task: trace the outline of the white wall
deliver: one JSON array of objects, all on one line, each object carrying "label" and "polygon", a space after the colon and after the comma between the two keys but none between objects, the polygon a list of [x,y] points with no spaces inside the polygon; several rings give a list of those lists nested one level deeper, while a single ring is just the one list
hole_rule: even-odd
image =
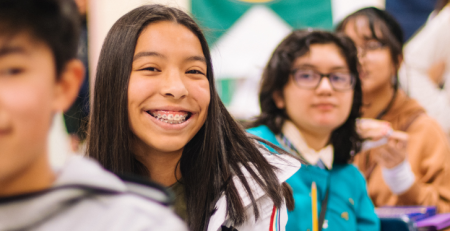
[{"label": "white wall", "polygon": [[91,0],[89,3],[88,23],[89,37],[89,51],[91,86],[93,86],[97,63],[103,41],[112,25],[122,16],[133,9],[142,5],[149,4],[161,4],[179,8],[183,10],[188,11],[190,7],[190,0]]},{"label": "white wall", "polygon": [[331,0],[332,4],[333,21],[334,25],[338,23],[348,15],[357,10],[365,7],[374,6],[383,9],[385,8],[385,0]]}]

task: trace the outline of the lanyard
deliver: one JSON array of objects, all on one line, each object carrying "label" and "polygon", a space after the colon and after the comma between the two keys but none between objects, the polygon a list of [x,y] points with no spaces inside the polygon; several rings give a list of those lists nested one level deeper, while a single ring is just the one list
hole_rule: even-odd
[{"label": "lanyard", "polygon": [[[329,198],[330,180],[331,182],[330,176],[331,178],[331,173],[330,171],[327,181],[327,187],[324,199],[322,200],[321,207],[319,215],[318,226],[319,231],[323,230],[322,229],[325,218],[326,211]],[[302,160],[311,165],[301,154],[290,142],[281,132],[277,138],[285,149],[295,153],[299,156]]]},{"label": "lanyard", "polygon": [[323,223],[325,219],[326,209],[327,211],[327,206],[329,198],[329,194],[331,177],[331,171],[329,177],[328,175],[327,187],[324,199],[322,200],[320,213],[319,216],[319,222],[318,220],[319,227],[319,231],[321,231],[323,226]]}]

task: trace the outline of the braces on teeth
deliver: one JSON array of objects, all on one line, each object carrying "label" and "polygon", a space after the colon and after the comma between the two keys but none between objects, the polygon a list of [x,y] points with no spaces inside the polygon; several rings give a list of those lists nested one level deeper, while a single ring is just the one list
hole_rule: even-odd
[{"label": "braces on teeth", "polygon": [[187,114],[185,115],[164,115],[156,114],[152,116],[156,117],[155,118],[163,122],[171,124],[179,124],[185,122],[188,115]]}]

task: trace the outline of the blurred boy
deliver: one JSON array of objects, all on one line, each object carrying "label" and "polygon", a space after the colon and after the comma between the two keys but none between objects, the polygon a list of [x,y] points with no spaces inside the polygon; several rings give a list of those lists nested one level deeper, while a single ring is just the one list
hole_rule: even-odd
[{"label": "blurred boy", "polygon": [[[0,0],[0,230],[185,230],[185,226],[165,205],[168,201],[166,192],[157,186],[149,187],[136,183],[122,181],[114,175],[105,171],[92,161],[81,157],[72,157],[65,166],[55,172],[50,165],[47,154],[48,150],[47,144],[48,134],[54,114],[68,109],[76,97],[84,75],[84,69],[82,63],[76,59],[79,31],[79,17],[74,2],[67,0]],[[133,191],[145,192],[146,196],[131,192]]]}]

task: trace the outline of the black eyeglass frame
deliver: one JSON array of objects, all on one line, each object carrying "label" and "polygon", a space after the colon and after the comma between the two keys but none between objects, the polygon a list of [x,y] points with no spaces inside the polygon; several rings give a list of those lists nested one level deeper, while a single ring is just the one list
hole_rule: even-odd
[{"label": "black eyeglass frame", "polygon": [[[364,46],[356,46],[359,54],[363,56],[364,56],[369,52],[380,50],[384,48],[388,47],[388,45],[381,41],[377,39],[376,39],[369,41],[365,42]],[[370,46],[367,44],[376,44],[376,46]]]},{"label": "black eyeglass frame", "polygon": [[333,86],[333,82],[330,78],[333,74],[337,74],[335,73],[331,73],[323,74],[319,72],[315,71],[311,71],[315,74],[317,74],[321,77],[320,78],[316,86],[312,87],[308,87],[302,86],[296,81],[295,77],[295,73],[298,71],[304,71],[306,70],[298,69],[292,69],[290,72],[290,77],[291,75],[296,85],[297,86],[304,89],[309,89],[314,90],[318,88],[321,82],[324,77],[328,78],[328,79],[333,90],[341,92],[350,90],[354,89],[356,82],[356,78],[353,74],[349,73],[350,78],[351,82],[349,88],[343,89],[336,89],[334,85]]}]

